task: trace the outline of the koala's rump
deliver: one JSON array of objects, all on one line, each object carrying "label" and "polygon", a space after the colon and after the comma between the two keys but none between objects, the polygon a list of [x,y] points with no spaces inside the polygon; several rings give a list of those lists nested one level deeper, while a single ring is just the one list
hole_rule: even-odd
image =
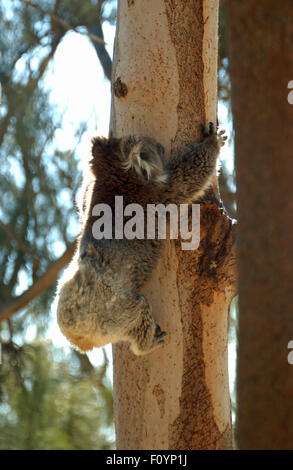
[{"label": "koala's rump", "polygon": [[59,287],[59,296],[57,310],[57,320],[61,330],[70,342],[82,351],[88,350],[121,340],[126,336],[131,323],[136,321],[136,312],[132,307],[134,299],[138,292],[139,288],[145,281],[152,269],[157,255],[156,245],[151,251],[147,242],[143,240],[111,240],[111,244],[107,239],[105,244],[100,241],[94,245],[89,253],[78,259],[76,266],[72,269],[73,275],[64,277],[65,283],[61,279]]}]

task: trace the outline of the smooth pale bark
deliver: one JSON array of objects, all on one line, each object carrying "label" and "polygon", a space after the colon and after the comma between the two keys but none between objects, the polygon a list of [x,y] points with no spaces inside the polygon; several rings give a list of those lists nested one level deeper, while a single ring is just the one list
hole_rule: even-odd
[{"label": "smooth pale bark", "polygon": [[[151,301],[155,315],[162,328],[168,332],[167,345],[145,357],[135,357],[129,350],[127,345],[115,345],[114,350],[114,405],[117,445],[118,449],[221,449],[231,447],[231,416],[228,377],[227,353],[228,309],[235,290],[233,232],[231,220],[220,211],[211,192],[211,201],[201,205],[201,245],[196,251],[182,251],[180,242],[167,241],[157,268],[145,290]],[[171,0],[133,0],[118,2],[117,29],[113,73],[112,132],[117,136],[135,133],[156,137],[170,153],[186,142],[201,139],[201,124],[216,120],[217,84],[217,43],[218,1],[214,0]]]},{"label": "smooth pale bark", "polygon": [[288,84],[293,78],[293,7],[292,0],[277,2],[273,0],[255,0],[238,1],[232,0],[228,2],[230,45],[230,72],[232,87],[232,104],[235,132],[235,148],[237,179],[237,199],[239,223],[239,242],[238,246],[239,266],[239,307],[240,311],[237,395],[237,442],[240,449],[293,449],[293,366],[288,363],[288,342],[293,339],[293,152],[293,106],[289,104],[287,98],[289,94]]}]

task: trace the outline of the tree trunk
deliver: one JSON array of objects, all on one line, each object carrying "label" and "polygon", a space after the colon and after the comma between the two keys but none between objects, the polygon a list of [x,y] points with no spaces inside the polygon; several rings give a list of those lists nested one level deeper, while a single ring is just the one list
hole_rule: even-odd
[{"label": "tree trunk", "polygon": [[232,107],[235,131],[235,147],[238,196],[239,237],[238,251],[239,261],[239,294],[240,320],[239,331],[237,431],[238,445],[241,449],[293,449],[293,428],[292,424],[293,408],[293,368],[287,363],[288,342],[293,339],[293,233],[292,225],[293,207],[292,187],[293,175],[292,153],[293,137],[293,106],[288,103],[288,83],[293,77],[293,10],[292,0],[277,2],[273,0],[248,0],[244,2],[229,0],[228,4],[230,43],[230,70],[232,86]]},{"label": "tree trunk", "polygon": [[[220,211],[213,197],[211,201],[201,205],[201,242],[199,250],[182,252],[180,242],[166,241],[164,252],[145,291],[151,301],[155,315],[163,329],[168,332],[168,345],[144,357],[135,357],[124,344],[116,345],[114,349],[114,407],[117,443],[118,449],[222,449],[231,447],[231,423],[227,357],[228,308],[235,289],[232,222]],[[112,130],[116,136],[131,134],[148,135],[158,139],[170,153],[189,141],[200,140],[201,123],[216,122],[217,85],[217,0],[148,0],[129,0],[118,2],[117,29],[113,73]]]}]

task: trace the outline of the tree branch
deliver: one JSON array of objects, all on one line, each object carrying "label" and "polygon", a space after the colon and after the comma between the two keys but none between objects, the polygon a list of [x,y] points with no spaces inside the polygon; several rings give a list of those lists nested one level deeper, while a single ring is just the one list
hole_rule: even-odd
[{"label": "tree branch", "polygon": [[[112,68],[112,61],[110,56],[105,47],[105,44],[94,42],[93,43],[100,62],[102,66],[105,75],[111,82]],[[103,38],[103,32],[100,20],[98,18],[95,25],[89,26],[87,28],[89,35],[97,35],[102,38]]]},{"label": "tree branch", "polygon": [[21,251],[26,254],[39,265],[39,260],[18,236],[14,234],[14,233],[9,224],[5,224],[4,222],[0,220],[0,224],[3,228],[11,240],[15,241]]},{"label": "tree branch", "polygon": [[74,253],[76,246],[76,242],[72,242],[67,248],[65,252],[61,257],[54,261],[45,273],[33,283],[33,285],[27,289],[24,293],[17,297],[12,300],[5,303],[0,307],[0,322],[6,320],[21,309],[27,305],[35,298],[47,290],[53,283],[56,279],[59,273],[70,261]]},{"label": "tree branch", "polygon": [[20,1],[36,9],[45,15],[50,16],[53,21],[63,27],[66,31],[70,31],[72,30],[80,34],[88,36],[91,40],[97,43],[104,44],[105,44],[104,40],[99,37],[95,35],[90,33],[86,34],[76,30],[76,28],[70,25],[69,25],[65,22],[58,16],[51,12],[45,10],[40,6],[39,5],[34,3],[29,0],[22,0]]}]

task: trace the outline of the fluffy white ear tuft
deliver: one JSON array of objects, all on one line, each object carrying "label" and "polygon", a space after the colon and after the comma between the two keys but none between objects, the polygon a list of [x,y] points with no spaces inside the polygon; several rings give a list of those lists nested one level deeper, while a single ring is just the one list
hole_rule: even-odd
[{"label": "fluffy white ear tuft", "polygon": [[[168,176],[162,156],[159,152],[158,148],[158,144],[154,143],[151,139],[141,138],[141,140],[137,141],[132,144],[128,154],[122,164],[123,169],[127,171],[133,169],[139,178],[145,181],[155,183],[166,183],[168,179]],[[162,146],[160,147],[164,150]]]}]

